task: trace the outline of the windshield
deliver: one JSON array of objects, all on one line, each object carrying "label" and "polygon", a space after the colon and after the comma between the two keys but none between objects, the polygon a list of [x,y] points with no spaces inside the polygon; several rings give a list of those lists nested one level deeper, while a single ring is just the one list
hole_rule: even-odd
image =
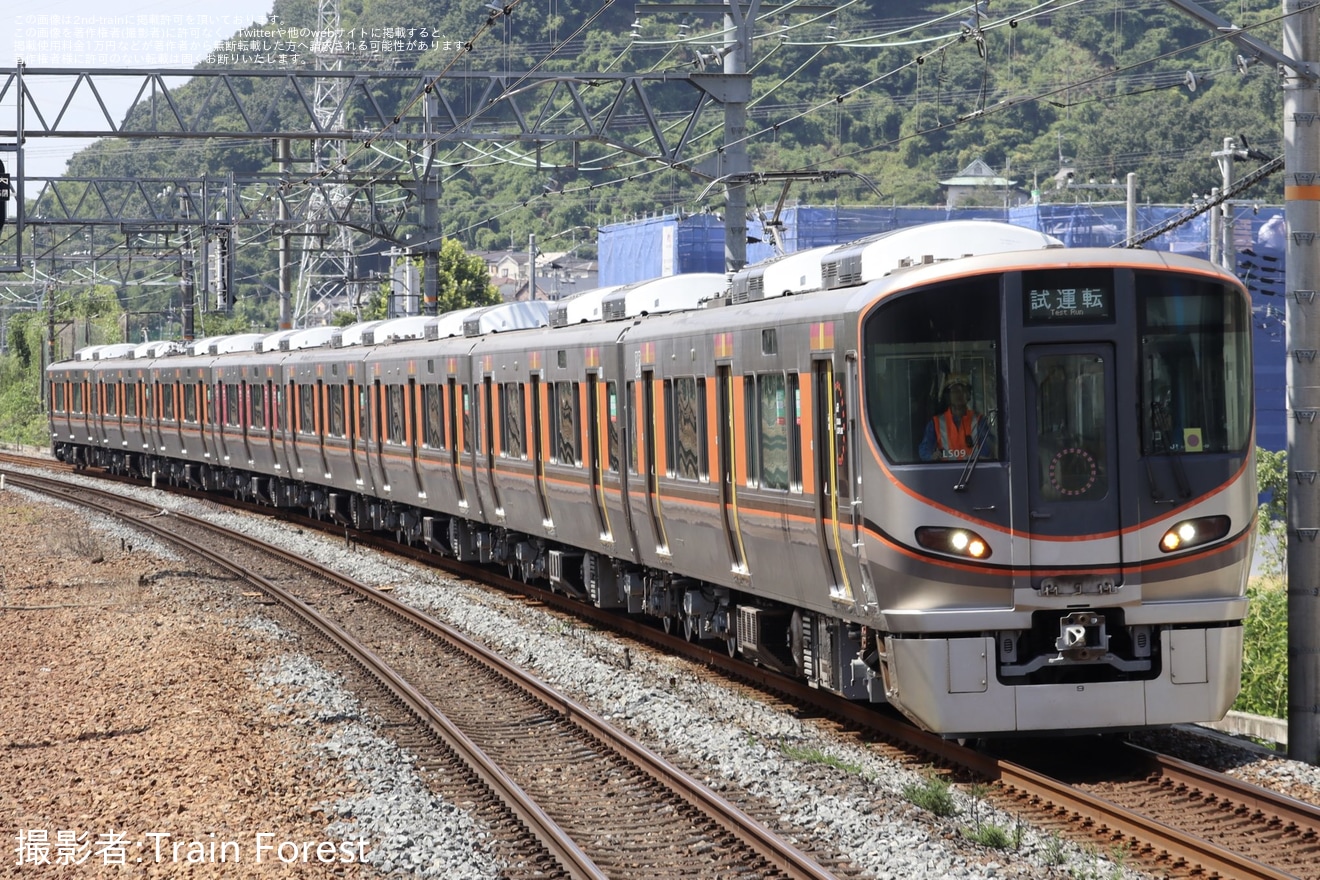
[{"label": "windshield", "polygon": [[1149,455],[1242,451],[1249,442],[1253,404],[1249,320],[1246,303],[1235,292],[1196,277],[1138,275],[1137,284],[1141,325],[1142,451]]},{"label": "windshield", "polygon": [[999,333],[1000,321],[1000,277],[981,278],[921,290],[882,304],[867,318],[864,333],[866,399],[870,427],[885,455],[894,463],[965,462],[976,455],[982,461],[999,459],[1000,453],[995,421],[1000,391]]}]

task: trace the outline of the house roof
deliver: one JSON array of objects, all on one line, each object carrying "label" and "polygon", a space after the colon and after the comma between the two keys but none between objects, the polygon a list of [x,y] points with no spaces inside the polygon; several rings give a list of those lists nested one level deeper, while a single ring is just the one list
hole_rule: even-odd
[{"label": "house roof", "polygon": [[981,159],[976,159],[961,171],[959,175],[949,179],[937,181],[941,186],[990,187],[1003,187],[1015,185],[1018,181],[1012,180],[996,175],[995,171]]}]

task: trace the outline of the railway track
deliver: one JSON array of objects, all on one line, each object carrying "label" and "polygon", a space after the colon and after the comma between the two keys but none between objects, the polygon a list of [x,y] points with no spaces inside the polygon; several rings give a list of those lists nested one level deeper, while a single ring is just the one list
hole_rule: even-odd
[{"label": "railway track", "polygon": [[[160,515],[159,508],[117,495],[49,479],[8,474],[9,483],[126,520],[250,582],[342,650],[432,734],[439,759],[421,756],[423,763],[439,762],[477,780],[514,820],[494,823],[521,833],[505,850],[522,853],[524,875],[590,878],[653,876],[827,879],[836,876],[689,775],[614,728],[592,712],[447,627],[373,589],[296,556],[185,514]],[[407,675],[395,668],[396,662],[408,666]]]},{"label": "railway track", "polygon": [[[444,560],[445,567],[462,575],[497,581],[505,589],[520,589],[541,602],[687,656],[714,670],[779,695],[796,707],[807,705],[836,718],[850,730],[881,740],[903,761],[933,762],[959,781],[990,783],[990,797],[1003,808],[1071,838],[1088,840],[1108,851],[1123,850],[1127,864],[1169,877],[1320,878],[1320,810],[1272,791],[1153,753],[1087,755],[1084,766],[1096,769],[1089,778],[1061,766],[1036,766],[970,749],[917,730],[899,719],[887,717],[871,708],[834,699],[776,675],[733,661],[721,650],[711,650],[570,599]],[[373,536],[355,535],[355,540],[373,544]],[[438,561],[433,554],[417,553],[433,565]]]}]

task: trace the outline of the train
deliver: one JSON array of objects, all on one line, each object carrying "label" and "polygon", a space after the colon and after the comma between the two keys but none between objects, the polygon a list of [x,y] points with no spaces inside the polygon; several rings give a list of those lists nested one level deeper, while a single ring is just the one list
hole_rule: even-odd
[{"label": "train", "polygon": [[1239,689],[1256,503],[1250,301],[1240,280],[1209,262],[1171,252],[1067,247],[1045,233],[989,221],[948,221],[791,254],[730,273],[682,275],[584,293],[559,303],[514,302],[433,316],[177,342],[92,346],[48,367],[52,452],[63,461],[235,495],[364,529],[381,530],[440,554],[499,567],[601,607],[654,617],[670,630],[853,700],[890,704],[921,727],[952,738],[1118,732],[1223,718]]}]

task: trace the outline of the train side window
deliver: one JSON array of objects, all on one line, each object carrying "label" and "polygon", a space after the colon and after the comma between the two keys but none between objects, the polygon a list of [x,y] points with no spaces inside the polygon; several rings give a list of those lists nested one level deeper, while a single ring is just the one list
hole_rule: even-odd
[{"label": "train side window", "polygon": [[299,418],[298,433],[311,435],[315,433],[315,386],[308,384],[300,384],[298,388],[299,402]]},{"label": "train side window", "polygon": [[667,476],[672,478],[677,474],[676,459],[677,446],[675,434],[677,421],[675,417],[675,398],[672,379],[667,379],[662,382],[663,396],[662,404],[665,421],[665,444],[664,471]]},{"label": "train side window", "polygon": [[51,410],[54,412],[63,412],[65,407],[64,400],[64,387],[62,382],[51,382]]},{"label": "train side window", "polygon": [[387,442],[396,445],[403,445],[405,441],[404,410],[404,404],[403,385],[390,385],[385,387],[386,400]]},{"label": "train side window", "polygon": [[356,388],[357,406],[357,424],[358,438],[364,441],[371,440],[370,428],[371,424],[370,413],[370,391],[369,386],[359,384]]},{"label": "train side window", "polygon": [[671,470],[679,479],[696,480],[704,476],[705,453],[704,434],[704,392],[704,382],[699,388],[697,380],[691,377],[680,377],[667,383],[666,397],[667,405],[672,397],[672,406],[667,406],[673,466]]},{"label": "train side window", "polygon": [[788,438],[790,460],[789,461],[789,491],[799,493],[803,491],[803,458],[800,440],[801,436],[801,393],[799,385],[799,377],[797,373],[788,373],[786,377],[786,396],[789,401],[791,417]]},{"label": "train side window", "polygon": [[462,421],[463,437],[462,446],[464,452],[472,452],[473,427],[471,393],[470,387],[466,384],[461,387]]},{"label": "train side window", "polygon": [[183,417],[185,422],[194,424],[198,422],[197,415],[197,385],[191,382],[184,385],[183,390]]},{"label": "train side window", "polygon": [[758,374],[758,457],[760,465],[760,481],[763,488],[785,490],[789,488],[790,463],[789,448],[788,405],[784,376],[780,373]]},{"label": "train side window", "polygon": [[422,386],[421,390],[424,419],[423,441],[425,448],[444,449],[443,411],[440,386],[432,384]]},{"label": "train side window", "polygon": [[241,424],[241,398],[239,386],[233,383],[228,383],[224,386],[224,401],[225,425],[236,427]]},{"label": "train side window", "polygon": [[328,432],[330,436],[337,438],[346,438],[346,425],[344,407],[344,401],[345,387],[336,385],[331,385],[328,390],[329,397],[328,416]]},{"label": "train side window", "polygon": [[526,459],[526,435],[524,425],[524,397],[523,384],[516,383],[505,383],[502,387],[502,398],[504,413],[502,421],[503,430],[501,443],[502,452],[511,457]]},{"label": "train side window", "polygon": [[[638,446],[640,431],[638,427],[634,422],[628,432],[628,469],[630,474],[638,475],[638,465],[639,459]],[[635,402],[636,386],[634,381],[630,380],[626,383],[626,394],[629,402]],[[632,406],[628,412],[640,412],[640,407]]]},{"label": "train side window", "polygon": [[104,387],[105,403],[105,415],[118,416],[117,405],[117,391],[116,384],[108,384]]},{"label": "train side window", "polygon": [[616,473],[620,471],[619,452],[620,454],[619,433],[620,422],[618,409],[619,405],[616,382],[611,381],[606,383],[607,430],[607,448],[608,468],[610,472]]},{"label": "train side window", "polygon": [[162,419],[168,421],[176,421],[175,404],[175,385],[172,383],[167,385],[162,389],[161,402]]},{"label": "train side window", "polygon": [[137,398],[138,390],[138,384],[135,380],[124,385],[124,411],[126,416],[136,418],[138,414],[138,402]]},{"label": "train side window", "polygon": [[745,440],[747,459],[746,485],[755,488],[760,485],[759,444],[759,423],[757,413],[756,378],[752,373],[743,376],[743,397],[744,407],[743,422],[745,429]]},{"label": "train side window", "polygon": [[248,409],[249,415],[248,424],[251,429],[264,429],[266,425],[264,390],[262,385],[253,383],[247,385]]},{"label": "train side window", "polygon": [[552,385],[553,393],[552,409],[555,427],[555,460],[567,465],[580,465],[577,448],[579,432],[577,389],[578,382],[557,382]]}]

